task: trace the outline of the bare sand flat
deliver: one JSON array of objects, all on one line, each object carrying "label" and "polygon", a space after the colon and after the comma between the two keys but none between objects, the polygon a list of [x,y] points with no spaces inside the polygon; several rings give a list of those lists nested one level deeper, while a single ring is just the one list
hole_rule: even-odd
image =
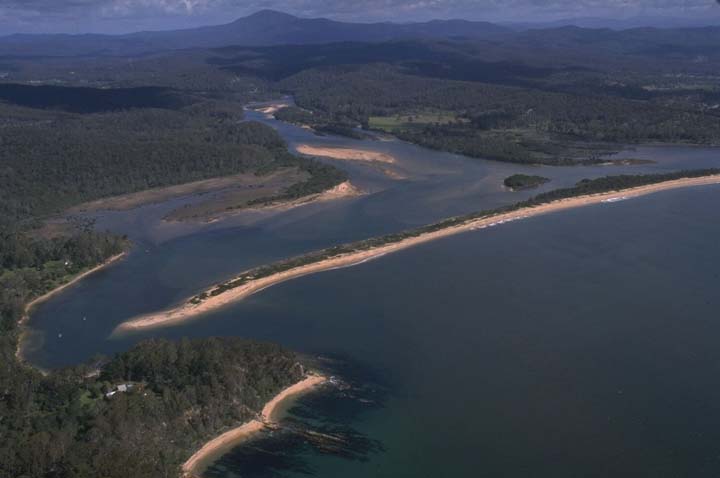
[{"label": "bare sand flat", "polygon": [[309,179],[310,175],[294,168],[287,168],[265,176],[258,177],[254,175],[240,176],[236,182],[211,191],[199,200],[175,209],[163,218],[165,221],[172,222],[195,221],[212,221],[230,214],[250,208],[253,201],[263,200],[277,196],[283,193],[286,189],[294,184],[300,183]]},{"label": "bare sand flat", "polygon": [[401,250],[431,241],[469,231],[490,227],[525,218],[588,205],[622,200],[667,190],[720,183],[720,175],[695,178],[686,178],[617,191],[570,198],[482,218],[472,219],[460,224],[399,241],[382,245],[366,250],[341,254],[253,280],[215,295],[210,294],[215,287],[208,290],[206,299],[198,303],[193,303],[188,300],[175,308],[134,318],[119,325],[114,332],[122,332],[171,325],[185,321],[243,299],[262,290],[282,282],[315,273],[358,264]]},{"label": "bare sand flat", "polygon": [[313,156],[342,160],[371,162],[392,163],[396,162],[395,158],[388,154],[374,151],[346,148],[320,147],[303,144],[296,147],[297,151],[302,154]]},{"label": "bare sand flat", "polygon": [[272,118],[274,114],[282,109],[287,108],[291,105],[288,103],[278,103],[269,106],[263,107],[256,110],[262,113],[268,118]]},{"label": "bare sand flat", "polygon": [[[321,193],[307,195],[294,200],[283,200],[271,202],[257,206],[249,206],[240,208],[219,210],[203,215],[196,215],[191,218],[193,220],[201,220],[207,222],[215,222],[244,211],[286,211],[294,208],[313,203],[320,202],[344,199],[363,195],[366,193],[356,187],[348,180]],[[172,216],[165,217],[165,221],[179,220]]]},{"label": "bare sand flat", "polygon": [[280,201],[252,208],[259,210],[276,209],[285,210],[310,203],[335,200],[359,196],[366,194],[354,185],[348,180],[333,187],[321,193],[308,195],[291,201]]},{"label": "bare sand flat", "polygon": [[308,392],[320,384],[326,381],[325,377],[318,375],[309,375],[308,377],[283,390],[265,405],[259,417],[227,432],[208,442],[182,465],[182,469],[185,476],[190,477],[198,476],[203,466],[207,464],[207,460],[218,456],[243,442],[264,429],[269,424],[273,423],[277,419],[276,414],[281,404],[288,400]]},{"label": "bare sand flat", "polygon": [[86,203],[73,207],[69,212],[88,212],[104,210],[130,210],[144,205],[162,202],[170,199],[232,188],[238,190],[250,190],[253,194],[252,200],[261,194],[270,195],[274,191],[288,186],[293,183],[305,179],[306,175],[293,168],[285,168],[264,176],[259,176],[247,173],[208,179],[173,186],[151,189],[102,199]]}]

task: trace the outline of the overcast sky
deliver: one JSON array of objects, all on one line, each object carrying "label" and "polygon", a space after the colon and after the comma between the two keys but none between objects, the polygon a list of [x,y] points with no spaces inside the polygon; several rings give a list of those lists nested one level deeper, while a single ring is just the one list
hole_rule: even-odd
[{"label": "overcast sky", "polygon": [[659,17],[698,19],[720,25],[720,0],[392,0],[0,0],[0,34],[20,32],[101,32],[114,33],[152,29],[168,29],[228,22],[261,9],[271,8],[306,17],[322,16],[345,21],[417,21],[438,18],[458,18],[495,21],[526,21],[551,20],[577,17],[642,18]]}]

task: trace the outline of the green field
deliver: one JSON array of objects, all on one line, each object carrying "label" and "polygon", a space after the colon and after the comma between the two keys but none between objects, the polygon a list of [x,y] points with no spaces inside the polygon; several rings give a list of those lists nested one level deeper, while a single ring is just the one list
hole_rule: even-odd
[{"label": "green field", "polygon": [[390,133],[400,130],[404,130],[421,127],[433,124],[447,124],[456,122],[465,123],[467,119],[459,117],[457,113],[446,111],[425,111],[421,112],[411,112],[388,116],[371,116],[369,119],[369,126],[371,129],[380,130]]}]

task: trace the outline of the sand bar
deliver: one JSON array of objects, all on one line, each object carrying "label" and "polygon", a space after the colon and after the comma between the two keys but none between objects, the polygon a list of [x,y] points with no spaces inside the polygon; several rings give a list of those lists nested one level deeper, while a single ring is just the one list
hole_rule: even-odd
[{"label": "sand bar", "polygon": [[257,211],[274,210],[288,210],[296,207],[318,202],[330,201],[355,197],[364,195],[365,193],[354,185],[348,180],[320,193],[312,194],[289,201],[281,201],[273,202],[254,207],[245,208],[246,211],[251,210]]},{"label": "sand bar", "polygon": [[69,212],[121,211],[133,209],[144,205],[160,203],[169,200],[194,195],[220,191],[228,189],[245,189],[256,190],[263,194],[263,189],[276,185],[283,188],[307,178],[303,175],[298,173],[296,169],[288,167],[260,177],[250,173],[244,173],[201,180],[171,186],[161,187],[99,199],[72,207]]},{"label": "sand bar", "polygon": [[460,224],[364,250],[343,253],[253,280],[215,295],[210,294],[215,287],[207,290],[208,297],[198,303],[192,303],[189,299],[177,307],[128,320],[117,327],[115,332],[124,332],[141,329],[174,325],[246,298],[262,290],[282,282],[315,273],[359,264],[378,257],[414,246],[467,231],[482,229],[525,218],[588,205],[624,200],[657,192],[679,188],[715,184],[720,183],[720,174],[695,178],[686,178],[621,190],[563,199],[535,206],[475,219],[470,219]]},{"label": "sand bar", "polygon": [[320,147],[302,144],[296,147],[298,152],[305,155],[329,158],[341,160],[372,162],[395,163],[395,158],[388,154],[374,151],[348,148]]},{"label": "sand bar", "polygon": [[256,109],[256,111],[263,113],[267,119],[274,117],[275,113],[276,113],[282,109],[292,106],[288,103],[278,103]]},{"label": "sand bar", "polygon": [[259,417],[227,432],[206,443],[183,464],[182,468],[184,476],[189,477],[198,476],[207,460],[243,442],[264,429],[268,424],[272,424],[276,419],[276,415],[281,404],[290,399],[307,392],[326,381],[325,377],[318,375],[311,375],[283,390],[265,405]]}]

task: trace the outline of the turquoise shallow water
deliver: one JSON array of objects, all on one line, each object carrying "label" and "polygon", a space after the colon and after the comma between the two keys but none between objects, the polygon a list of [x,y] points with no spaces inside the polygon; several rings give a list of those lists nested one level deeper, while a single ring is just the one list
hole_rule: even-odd
[{"label": "turquoise shallow water", "polygon": [[[429,152],[400,142],[362,142],[362,146],[393,152],[413,175],[406,181],[391,181],[371,169],[347,164],[354,181],[373,193],[357,200],[314,206],[260,219],[237,218],[212,226],[186,226],[170,231],[157,220],[170,205],[157,205],[125,213],[102,214],[99,224],[130,234],[138,244],[125,262],[99,273],[38,308],[31,320],[32,333],[27,355],[33,362],[50,367],[82,361],[98,352],[111,353],[149,336],[235,335],[274,341],[314,356],[350,385],[327,388],[300,401],[286,421],[291,430],[310,426],[344,436],[348,446],[330,451],[291,432],[280,432],[233,451],[207,470],[208,477],[322,476],[329,477],[506,476],[510,477],[645,476],[716,476],[720,475],[718,384],[720,324],[717,320],[720,255],[720,186],[675,191],[532,218],[431,243],[350,268],[322,273],[275,286],[245,301],[186,325],[117,339],[108,338],[115,325],[130,316],[162,308],[244,268],[337,243],[422,224],[452,214],[513,202],[531,193],[512,194],[498,186],[505,175],[532,169]],[[548,188],[571,184],[580,178],[608,174],[717,166],[720,162],[716,151],[686,148],[645,148],[626,155],[659,159],[658,164],[618,168],[540,168],[554,180]],[[354,144],[351,140],[313,137],[303,130],[274,123],[291,143]]]}]

